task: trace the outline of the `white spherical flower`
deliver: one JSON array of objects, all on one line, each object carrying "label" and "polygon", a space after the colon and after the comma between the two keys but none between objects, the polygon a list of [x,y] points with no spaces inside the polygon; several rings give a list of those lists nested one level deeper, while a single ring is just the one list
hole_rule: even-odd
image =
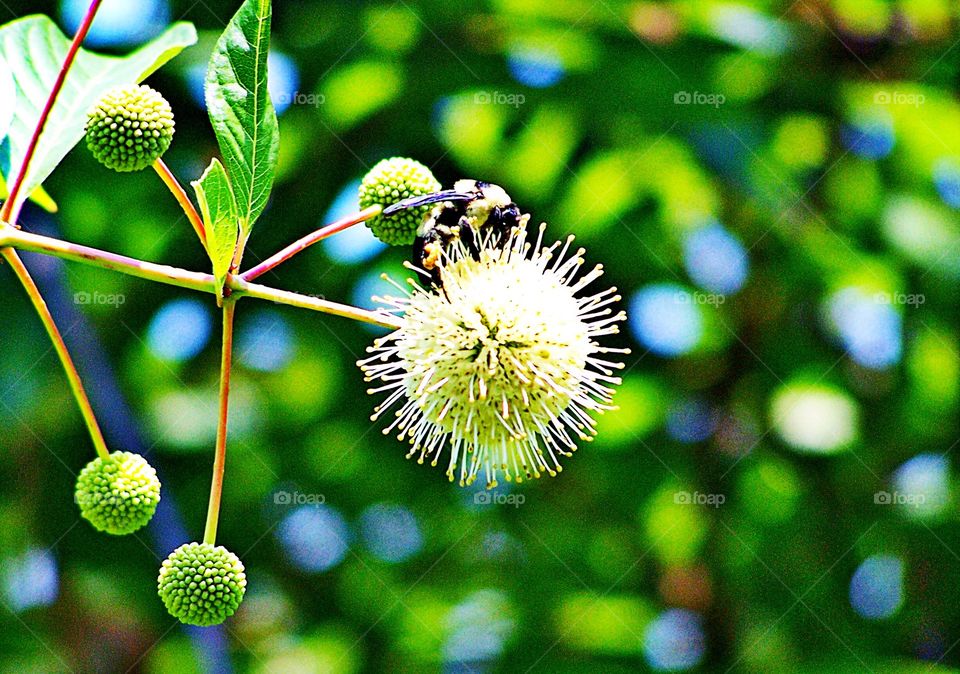
[{"label": "white spherical flower", "polygon": [[448,476],[452,482],[459,467],[460,486],[473,484],[482,468],[488,489],[496,486],[500,470],[508,481],[555,474],[563,470],[557,457],[570,455],[579,440],[591,440],[596,430],[591,414],[611,410],[612,387],[621,382],[613,373],[623,365],[606,359],[604,354],[629,352],[598,345],[596,338],[615,333],[625,314],[613,312],[611,305],[621,300],[614,287],[588,296],[581,291],[603,274],[601,266],[582,274],[583,248],[567,257],[573,237],[543,248],[543,225],[533,246],[528,244],[525,229],[517,228],[501,248],[486,240],[474,256],[457,242],[439,260],[443,288],[427,290],[409,278],[410,292],[398,285],[404,296],[377,298],[401,314],[401,326],[368,349],[373,355],[359,363],[368,380],[383,383],[369,393],[385,392],[388,398],[374,410],[373,420],[393,408],[396,416],[384,433],[396,430],[413,445],[408,458],[418,454],[420,464],[429,456],[434,466],[449,446]]}]

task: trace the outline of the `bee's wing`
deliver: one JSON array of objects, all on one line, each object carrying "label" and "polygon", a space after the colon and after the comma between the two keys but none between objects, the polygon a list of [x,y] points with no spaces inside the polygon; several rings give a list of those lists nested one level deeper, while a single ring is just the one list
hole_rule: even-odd
[{"label": "bee's wing", "polygon": [[388,216],[403,210],[444,201],[468,201],[474,197],[474,195],[454,190],[445,190],[431,194],[417,197],[412,197],[393,204],[383,210],[382,215]]}]

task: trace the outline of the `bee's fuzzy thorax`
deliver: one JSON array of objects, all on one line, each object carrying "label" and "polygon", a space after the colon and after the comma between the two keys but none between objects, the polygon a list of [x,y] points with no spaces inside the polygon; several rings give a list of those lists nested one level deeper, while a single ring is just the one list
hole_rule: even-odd
[{"label": "bee's fuzzy thorax", "polygon": [[469,201],[464,212],[472,228],[479,229],[485,224],[493,208],[507,208],[513,204],[512,199],[502,187],[494,184],[465,179],[455,183],[454,189],[460,192],[469,193],[476,193],[477,197]]}]

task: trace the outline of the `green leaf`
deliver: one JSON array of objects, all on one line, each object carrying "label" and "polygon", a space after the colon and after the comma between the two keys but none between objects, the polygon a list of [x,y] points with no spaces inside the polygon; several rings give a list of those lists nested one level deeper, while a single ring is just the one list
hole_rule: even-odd
[{"label": "green leaf", "polygon": [[207,108],[236,197],[240,220],[241,238],[245,240],[257,218],[265,208],[273,184],[279,144],[279,132],[276,115],[267,89],[267,63],[270,43],[271,5],[270,0],[246,0],[220,37],[209,61],[205,89]]},{"label": "green leaf", "polygon": [[[142,81],[185,48],[197,42],[196,32],[191,23],[177,23],[148,44],[124,57],[104,56],[80,49],[48,120],[30,166],[22,193],[31,193],[39,187],[71,149],[83,138],[87,112],[101,95],[115,86]],[[8,135],[0,147],[0,171],[9,181],[11,174],[18,173],[28,145],[71,42],[47,16],[33,15],[0,26],[0,53],[13,76],[16,101]]]},{"label": "green leaf", "polygon": [[[34,189],[34,191],[30,194],[29,199],[49,213],[54,213],[58,212],[58,205],[42,186]],[[0,201],[5,200],[8,195],[6,183],[2,175],[0,175]]]},{"label": "green leaf", "polygon": [[5,138],[13,119],[16,100],[16,89],[12,74],[4,58],[0,54],[0,142]]},{"label": "green leaf", "polygon": [[191,183],[196,193],[205,227],[207,251],[213,265],[213,273],[217,280],[218,300],[235,254],[239,234],[237,205],[227,173],[221,163],[215,157],[199,179]]}]

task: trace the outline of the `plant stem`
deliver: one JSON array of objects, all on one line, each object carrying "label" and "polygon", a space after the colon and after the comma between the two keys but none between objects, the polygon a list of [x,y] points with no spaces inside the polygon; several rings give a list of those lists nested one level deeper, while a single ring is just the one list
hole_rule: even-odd
[{"label": "plant stem", "polygon": [[78,372],[71,358],[65,343],[44,300],[31,276],[15,251],[9,248],[2,248],[0,254],[7,261],[22,284],[46,330],[63,367],[82,416],[98,455],[104,459],[109,459],[109,451],[87,395],[84,389]]},{"label": "plant stem", "polygon": [[[0,254],[8,263],[23,286],[48,334],[62,365],[86,426],[99,457],[108,461],[109,451],[82,383],[79,374],[46,303],[34,281],[16,251],[6,247],[0,247]],[[63,87],[66,77],[95,17],[102,0],[93,0],[74,36],[33,132],[17,174],[10,186],[8,198],[0,209],[0,223],[15,222],[19,219],[23,201],[21,191],[27,177],[30,165],[52,110]],[[1,223],[0,228],[18,231]]]},{"label": "plant stem", "polygon": [[[210,274],[190,271],[171,266],[156,264],[94,248],[22,231],[0,223],[0,248],[9,246],[79,262],[160,283],[214,294],[218,293],[215,278]],[[231,276],[226,283],[234,298],[247,296],[349,318],[389,328],[399,327],[399,319],[387,313],[370,311],[355,307],[248,282],[236,276]]]},{"label": "plant stem", "polygon": [[79,49],[87,34],[102,0],[93,0],[90,5],[72,41],[36,126],[25,154],[17,176],[11,185],[8,198],[0,212],[0,220],[15,223],[18,219],[21,205],[20,192],[26,178],[31,162],[52,109],[64,84],[65,79]]},{"label": "plant stem", "polygon": [[200,217],[185,191],[177,179],[163,161],[158,158],[152,166],[167,187],[176,199],[181,207],[199,238],[202,244],[206,247],[206,239],[204,226]]},{"label": "plant stem", "polygon": [[263,285],[246,282],[238,278],[234,277],[228,281],[227,286],[232,289],[234,295],[247,296],[352,319],[388,328],[394,329],[400,327],[400,322],[398,318],[388,313],[366,310],[353,306],[329,301],[319,297],[304,295]]},{"label": "plant stem", "polygon": [[224,299],[222,310],[222,347],[219,392],[219,404],[216,446],[209,502],[203,543],[215,545],[221,502],[227,445],[227,435],[230,380],[232,365],[233,324],[236,302],[233,298]]},{"label": "plant stem", "polygon": [[110,270],[117,271],[140,278],[191,289],[214,292],[215,281],[212,275],[188,271],[173,267],[151,263],[101,250],[15,229],[11,227],[0,227],[0,245],[46,254],[69,260],[81,262]]},{"label": "plant stem", "polygon": [[246,281],[251,281],[281,264],[321,240],[355,225],[375,217],[381,213],[382,207],[378,205],[374,205],[357,213],[340,219],[301,238],[242,274],[241,278]]}]

